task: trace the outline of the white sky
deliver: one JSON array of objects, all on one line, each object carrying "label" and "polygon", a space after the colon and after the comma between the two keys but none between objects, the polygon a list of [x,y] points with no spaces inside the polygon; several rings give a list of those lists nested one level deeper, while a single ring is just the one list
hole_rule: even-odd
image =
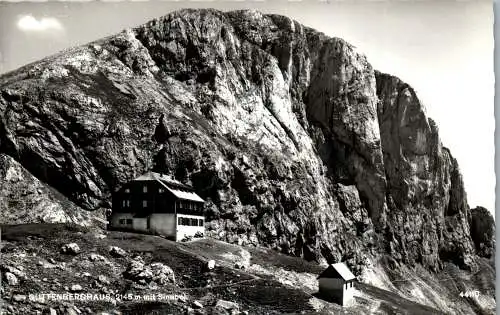
[{"label": "white sky", "polygon": [[119,32],[124,28],[136,26],[176,9],[186,7],[214,7],[222,10],[252,8],[266,12],[286,15],[329,35],[343,38],[359,48],[377,70],[398,76],[413,87],[426,107],[428,115],[437,122],[442,140],[458,161],[463,175],[470,206],[483,205],[494,214],[495,198],[494,140],[493,6],[491,1],[355,1],[341,0],[332,2],[312,1],[287,2],[283,1],[248,1],[243,2],[231,1],[193,1],[124,3],[95,2],[87,3],[0,3],[0,74],[68,47],[84,43]]}]

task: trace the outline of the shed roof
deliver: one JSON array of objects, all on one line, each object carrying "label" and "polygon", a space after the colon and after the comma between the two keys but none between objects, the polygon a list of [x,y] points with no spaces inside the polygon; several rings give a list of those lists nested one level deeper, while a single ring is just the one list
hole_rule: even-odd
[{"label": "shed roof", "polygon": [[344,281],[348,281],[352,280],[356,278],[354,275],[344,263],[340,262],[335,264],[330,264],[327,269],[324,270],[318,277],[318,279],[323,278],[330,278],[343,279]]}]

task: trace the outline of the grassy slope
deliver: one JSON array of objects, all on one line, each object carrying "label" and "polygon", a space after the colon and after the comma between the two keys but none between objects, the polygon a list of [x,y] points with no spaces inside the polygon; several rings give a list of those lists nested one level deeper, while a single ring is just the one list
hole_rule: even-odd
[{"label": "grassy slope", "polygon": [[[405,299],[398,295],[366,284],[359,284],[354,305],[344,309],[335,304],[326,302],[315,297],[317,286],[315,277],[323,268],[300,259],[287,256],[265,249],[240,247],[209,239],[187,243],[176,243],[154,236],[120,232],[107,232],[107,237],[102,239],[95,237],[102,232],[57,224],[28,224],[30,225],[2,226],[2,265],[23,266],[28,279],[13,287],[5,286],[4,299],[8,305],[13,305],[15,313],[30,313],[36,309],[61,308],[61,302],[50,302],[42,305],[31,302],[16,303],[10,298],[15,294],[66,292],[64,287],[80,283],[84,293],[101,293],[105,291],[115,293],[167,293],[183,294],[188,297],[188,302],[176,301],[150,302],[119,302],[115,305],[105,302],[73,302],[80,309],[90,308],[89,312],[107,311],[117,309],[127,314],[179,313],[185,310],[192,300],[201,300],[207,313],[211,312],[211,306],[219,299],[234,301],[240,305],[240,310],[248,310],[250,314],[291,313],[313,313],[336,314],[346,312],[350,314],[386,313],[438,314],[436,310]],[[146,262],[162,262],[173,268],[177,280],[176,284],[159,288],[138,286],[123,278],[122,274],[131,258],[137,254],[141,255]],[[83,250],[76,256],[60,254],[60,246],[75,241]],[[212,274],[200,272],[206,259],[215,259],[218,265]],[[127,251],[127,256],[117,258],[110,256],[108,246],[118,246]],[[111,282],[106,289],[99,288],[94,282],[98,275],[106,275]],[[86,257],[93,252],[106,257],[110,264],[91,262]],[[245,261],[248,267],[244,270],[233,269],[234,261]],[[40,265],[39,261],[46,263],[51,257],[59,267],[52,268]],[[83,276],[84,271],[90,273],[90,278]]]}]

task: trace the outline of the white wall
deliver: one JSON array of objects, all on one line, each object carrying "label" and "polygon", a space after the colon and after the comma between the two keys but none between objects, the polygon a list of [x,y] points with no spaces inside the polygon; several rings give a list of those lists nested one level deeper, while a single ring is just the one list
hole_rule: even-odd
[{"label": "white wall", "polygon": [[129,225],[125,224],[119,224],[120,220],[125,219],[133,219],[133,217],[132,213],[113,213],[110,220],[110,225],[115,228],[127,228],[132,229],[132,224]]},{"label": "white wall", "polygon": [[319,278],[319,290],[321,295],[327,298],[332,298],[340,303],[345,306],[347,304],[352,300],[354,293],[354,287],[347,288],[347,284],[345,284],[343,280],[339,279],[327,278]]},{"label": "white wall", "polygon": [[148,231],[147,226],[147,222],[148,218],[147,217],[145,218],[134,218],[133,221],[133,229],[137,231],[147,232]]},{"label": "white wall", "polygon": [[175,237],[175,213],[154,213],[150,215],[150,232],[166,236],[167,237]]},{"label": "white wall", "polygon": [[[198,232],[205,234],[205,230],[204,226],[196,226],[176,225],[176,218],[174,213],[154,213],[150,215],[149,220],[150,223],[149,230],[147,224],[149,218],[133,218],[133,213],[113,213],[110,220],[110,226],[117,228],[123,228],[137,231],[154,233],[168,237],[174,237],[177,242],[187,237],[193,237]],[[204,216],[177,214],[177,218],[192,218],[205,220]],[[132,219],[133,224],[122,224],[118,223],[123,219]]]},{"label": "white wall", "polygon": [[[347,289],[345,284],[344,286],[343,297],[343,304],[344,306],[348,304],[353,300],[354,292],[354,284],[352,283],[350,283],[348,288]],[[351,284],[353,285],[351,286],[350,286]]]},{"label": "white wall", "polygon": [[[179,241],[183,239],[187,236],[191,236],[192,237],[198,232],[205,234],[205,231],[204,226],[186,226],[177,224],[177,227],[176,240]],[[177,218],[188,218],[203,219],[204,221],[204,216],[189,215],[181,214],[177,214]]]}]

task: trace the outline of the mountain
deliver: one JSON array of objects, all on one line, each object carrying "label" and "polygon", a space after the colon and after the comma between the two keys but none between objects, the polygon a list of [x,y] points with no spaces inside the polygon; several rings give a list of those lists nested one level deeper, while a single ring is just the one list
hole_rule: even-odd
[{"label": "mountain", "polygon": [[[206,202],[207,227],[210,237],[241,245],[259,245],[321,263],[344,261],[358,274],[365,274],[387,254],[395,266],[441,272],[449,262],[468,272],[477,272],[484,259],[494,259],[494,222],[488,212],[470,210],[458,164],[439,138],[437,126],[426,114],[413,89],[396,77],[374,70],[364,55],[340,38],[331,38],[284,16],[266,15],[253,10],[226,12],[188,9],[175,12],[119,34],[68,50],[0,76],[0,158],[0,182],[25,181],[24,187],[42,187],[38,194],[58,211],[58,222],[80,222],[79,217],[89,218],[84,222],[99,222],[111,204],[110,194],[127,181],[151,169],[173,174],[177,179],[193,185]],[[19,193],[16,185],[2,185],[0,196],[10,205],[1,215],[3,223],[50,221],[50,214],[41,214],[34,204],[22,207],[15,201],[32,198]],[[491,232],[480,234],[477,230],[483,223]]]}]

